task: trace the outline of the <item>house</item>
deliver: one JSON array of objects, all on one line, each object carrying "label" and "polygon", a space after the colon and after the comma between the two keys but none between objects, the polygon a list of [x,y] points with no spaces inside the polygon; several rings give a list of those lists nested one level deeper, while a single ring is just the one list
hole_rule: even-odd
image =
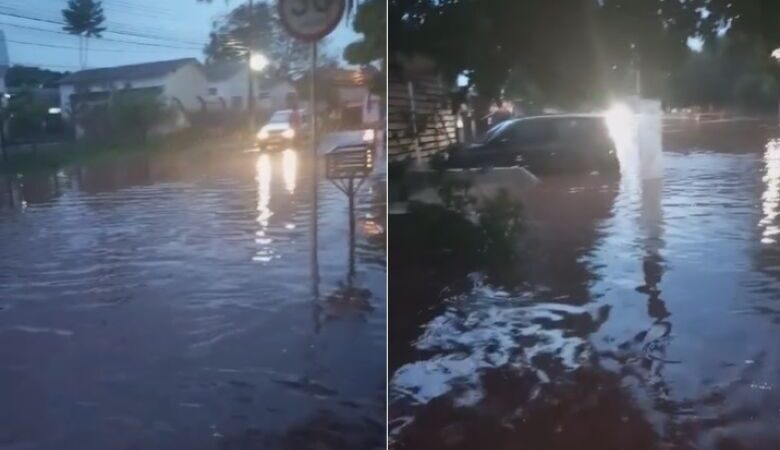
[{"label": "house", "polygon": [[64,77],[59,84],[60,102],[64,118],[69,118],[75,109],[81,106],[106,103],[116,91],[134,91],[155,93],[182,113],[197,111],[201,108],[200,96],[207,91],[207,81],[201,63],[195,58],[180,59],[104,68],[89,69],[76,72]]},{"label": "house", "polygon": [[347,69],[334,66],[326,66],[318,70],[318,77],[331,85],[335,90],[335,94],[340,112],[342,124],[348,126],[361,126],[379,122],[381,118],[381,101],[379,97],[371,93],[371,86],[378,74],[378,70],[374,66],[370,65],[355,69]]},{"label": "house", "polygon": [[248,88],[248,81],[247,64],[244,62],[222,62],[209,64],[204,67],[204,71],[207,81],[207,91],[202,98],[203,106],[210,110],[215,108],[237,110],[245,110]]},{"label": "house", "polygon": [[[246,62],[223,62],[208,64],[204,69],[208,83],[207,93],[202,100],[204,107],[210,109],[218,108],[243,111],[247,109],[247,103],[249,84],[248,68]],[[297,93],[294,84],[285,78],[265,76],[257,73],[254,78],[254,92],[256,96],[256,102],[255,106],[258,112],[269,114],[276,110],[289,108],[288,97]]]}]

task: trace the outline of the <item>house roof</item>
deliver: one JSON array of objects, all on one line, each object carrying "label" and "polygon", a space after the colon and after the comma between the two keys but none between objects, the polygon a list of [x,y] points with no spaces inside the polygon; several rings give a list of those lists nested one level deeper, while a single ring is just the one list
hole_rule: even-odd
[{"label": "house roof", "polygon": [[231,61],[229,62],[221,62],[209,64],[203,67],[205,74],[208,81],[213,82],[223,81],[232,77],[240,71],[246,68],[246,63],[238,61]]},{"label": "house roof", "polygon": [[103,68],[89,69],[73,73],[60,80],[60,84],[69,84],[103,82],[121,80],[133,80],[138,79],[151,78],[165,75],[176,70],[185,65],[193,63],[200,64],[196,58],[184,58],[173,60],[161,61],[146,63]]}]

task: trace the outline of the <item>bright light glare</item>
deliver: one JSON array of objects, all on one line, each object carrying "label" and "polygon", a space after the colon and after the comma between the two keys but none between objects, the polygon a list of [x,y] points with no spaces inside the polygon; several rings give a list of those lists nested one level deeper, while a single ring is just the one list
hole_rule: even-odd
[{"label": "bright light glare", "polygon": [[282,135],[284,138],[291,139],[295,137],[295,130],[293,129],[287,129],[283,131]]},{"label": "bright light glare", "polygon": [[625,143],[631,139],[633,129],[635,121],[634,113],[627,105],[618,103],[613,105],[605,114],[605,118],[609,133],[617,145]]},{"label": "bright light glare", "polygon": [[298,159],[296,151],[291,149],[287,149],[283,151],[282,158],[283,176],[285,187],[290,194],[294,193],[296,186],[296,182]]},{"label": "bright light glare", "polygon": [[374,141],[375,139],[375,131],[372,129],[366,129],[363,134],[362,140],[366,143],[370,143]]},{"label": "bright light glare", "polygon": [[252,71],[256,71],[258,72],[263,70],[268,64],[268,59],[261,53],[252,53],[250,57],[250,67]]},{"label": "bright light glare", "polygon": [[773,50],[772,55],[775,59],[780,60],[780,48]]},{"label": "bright light glare", "polygon": [[61,112],[61,108],[57,107],[52,107],[48,109],[48,113],[51,114],[60,114]]},{"label": "bright light glare", "polygon": [[268,131],[264,128],[263,128],[258,132],[257,137],[258,139],[263,140],[267,139],[268,137]]}]

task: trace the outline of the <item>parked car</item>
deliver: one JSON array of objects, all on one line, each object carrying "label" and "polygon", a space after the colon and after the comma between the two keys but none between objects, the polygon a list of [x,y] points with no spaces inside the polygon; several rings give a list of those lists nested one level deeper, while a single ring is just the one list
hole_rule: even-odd
[{"label": "parked car", "polygon": [[518,166],[526,167],[535,174],[590,172],[612,173],[620,170],[614,143],[610,136],[604,116],[595,114],[567,114],[521,118],[505,121],[490,129],[479,143],[466,147],[455,148],[449,152],[447,165],[451,167],[464,168]]},{"label": "parked car", "polygon": [[295,110],[280,110],[273,113],[268,122],[259,131],[256,136],[256,144],[262,150],[271,150],[275,149],[282,150],[297,146],[305,137],[308,130],[308,117],[303,111]]}]

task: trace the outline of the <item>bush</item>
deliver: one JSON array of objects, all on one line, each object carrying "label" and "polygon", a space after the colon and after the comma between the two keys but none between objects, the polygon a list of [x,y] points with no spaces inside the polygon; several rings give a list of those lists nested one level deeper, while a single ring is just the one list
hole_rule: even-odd
[{"label": "bush", "polygon": [[163,125],[170,118],[170,111],[160,99],[156,93],[125,91],[120,91],[113,96],[109,109],[109,113],[116,132],[126,132],[144,142],[148,139],[149,133],[156,127]]}]

